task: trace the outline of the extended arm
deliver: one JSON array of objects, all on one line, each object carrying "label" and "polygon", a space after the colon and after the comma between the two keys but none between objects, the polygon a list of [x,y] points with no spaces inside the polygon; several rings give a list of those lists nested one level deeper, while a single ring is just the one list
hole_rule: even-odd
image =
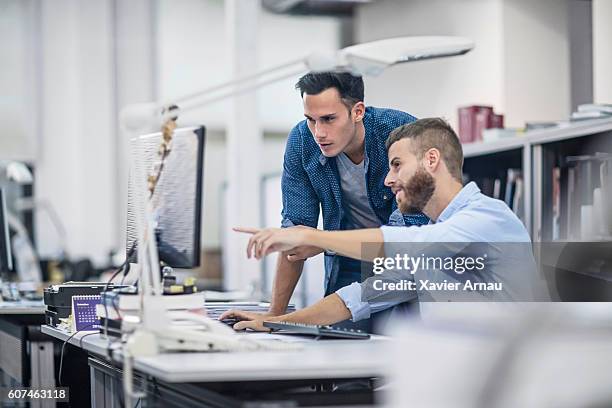
[{"label": "extended arm", "polygon": [[236,231],[253,234],[249,241],[247,248],[247,256],[259,259],[272,252],[287,251],[302,245],[310,245],[356,259],[369,261],[383,254],[383,235],[380,229],[367,229],[344,231],[325,231],[301,228],[288,228],[282,229],[270,228],[261,230],[252,228],[235,228]]}]

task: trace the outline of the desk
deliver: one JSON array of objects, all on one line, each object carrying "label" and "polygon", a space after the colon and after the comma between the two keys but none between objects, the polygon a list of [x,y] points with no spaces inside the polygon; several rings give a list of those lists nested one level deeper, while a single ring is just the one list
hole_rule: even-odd
[{"label": "desk", "polygon": [[[315,341],[307,337],[298,337],[291,340],[303,343],[304,349],[297,351],[267,351],[224,353],[171,353],[148,357],[135,358],[134,363],[136,382],[146,389],[152,406],[200,406],[204,404],[221,407],[265,404],[291,401],[299,406],[314,403],[318,405],[346,403],[361,404],[372,404],[374,393],[370,387],[371,379],[383,377],[385,371],[383,354],[388,339],[375,335],[371,340],[323,340]],[[108,342],[97,334],[88,334],[77,333],[68,343],[88,351],[92,392],[92,406],[115,406],[116,392],[108,392],[121,386],[120,353],[117,343],[113,347],[115,360],[106,359]],[[42,332],[64,341],[69,337],[69,333],[44,325]],[[262,338],[280,336],[263,333],[241,334]],[[105,390],[101,396],[102,384]]]},{"label": "desk", "polygon": [[[42,301],[25,301],[0,302],[0,366],[4,377],[2,381],[4,386],[29,386],[37,388],[55,387],[53,339],[41,334],[40,325],[44,323],[44,306]],[[50,406],[50,401],[33,401],[31,406]]]},{"label": "desk", "polygon": [[0,301],[0,316],[9,315],[40,315],[44,317],[45,309],[44,303],[41,301],[33,301],[21,300],[23,301],[6,302]]}]

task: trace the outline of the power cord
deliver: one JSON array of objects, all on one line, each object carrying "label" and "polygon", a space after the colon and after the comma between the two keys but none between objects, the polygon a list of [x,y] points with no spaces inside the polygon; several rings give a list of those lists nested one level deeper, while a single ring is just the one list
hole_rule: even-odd
[{"label": "power cord", "polygon": [[[115,277],[123,270],[124,272],[123,277],[121,282],[123,282],[126,276],[129,271],[129,265],[134,252],[136,248],[136,241],[134,241],[131,246],[127,254],[124,262],[120,265],[107,282],[105,286],[104,292],[107,292],[110,284]],[[105,314],[104,335],[108,340],[108,321],[109,323],[108,307],[106,301],[102,301],[103,305]],[[110,343],[107,350],[110,352]]]},{"label": "power cord", "polygon": [[[81,329],[76,331],[72,334],[63,342],[60,355],[60,361],[58,375],[58,383],[61,388],[62,384],[62,379],[63,363],[65,348],[66,344],[77,334],[82,331],[86,330],[94,325],[94,323],[92,323],[88,325]],[[92,334],[96,334],[94,333],[89,333]]]}]

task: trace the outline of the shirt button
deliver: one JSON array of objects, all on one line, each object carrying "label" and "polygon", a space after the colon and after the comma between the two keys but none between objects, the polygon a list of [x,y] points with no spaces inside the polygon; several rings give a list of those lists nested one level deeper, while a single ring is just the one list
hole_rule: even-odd
[{"label": "shirt button", "polygon": [[383,196],[384,200],[387,200],[389,198],[387,197],[389,196],[385,195]]}]

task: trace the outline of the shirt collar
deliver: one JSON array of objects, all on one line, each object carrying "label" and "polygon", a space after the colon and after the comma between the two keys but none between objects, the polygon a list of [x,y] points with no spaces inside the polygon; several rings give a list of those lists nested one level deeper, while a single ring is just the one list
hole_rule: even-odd
[{"label": "shirt collar", "polygon": [[475,182],[470,182],[463,187],[442,212],[438,218],[436,222],[442,222],[446,220],[460,210],[463,206],[469,202],[474,195],[480,193],[480,189],[478,187]]}]

